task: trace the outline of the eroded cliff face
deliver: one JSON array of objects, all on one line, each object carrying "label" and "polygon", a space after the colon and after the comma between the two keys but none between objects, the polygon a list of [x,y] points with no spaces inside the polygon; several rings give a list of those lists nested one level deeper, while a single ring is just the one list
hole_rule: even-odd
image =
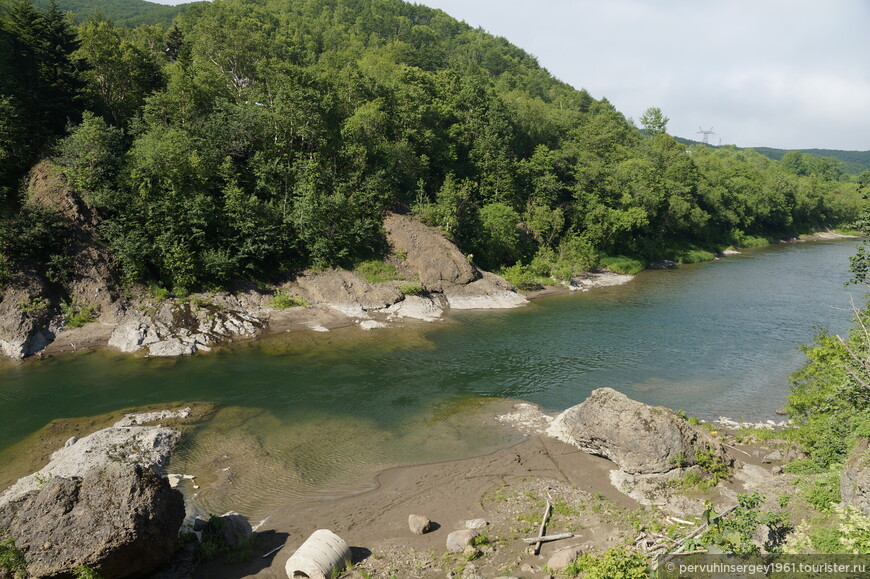
[{"label": "eroded cliff face", "polygon": [[[407,215],[389,214],[383,224],[391,251],[386,261],[395,268],[399,280],[374,284],[347,270],[288,272],[288,280],[273,290],[254,288],[228,293],[195,294],[184,300],[156,300],[143,288],[122,288],[114,269],[111,253],[100,240],[98,218],[68,185],[62,173],[47,160],[34,167],[28,178],[26,203],[58,212],[69,231],[68,266],[61,281],[50,282],[44,267],[15,271],[0,290],[0,353],[16,360],[46,351],[56,352],[103,345],[125,352],[159,356],[190,355],[234,339],[254,337],[271,329],[324,329],[357,323],[364,329],[375,329],[407,318],[434,322],[450,309],[514,308],[529,302],[502,278],[476,268],[461,251],[438,231]],[[83,328],[69,328],[64,321],[62,303],[93,310],[95,320]],[[277,290],[307,305],[281,310],[271,299]]]}]

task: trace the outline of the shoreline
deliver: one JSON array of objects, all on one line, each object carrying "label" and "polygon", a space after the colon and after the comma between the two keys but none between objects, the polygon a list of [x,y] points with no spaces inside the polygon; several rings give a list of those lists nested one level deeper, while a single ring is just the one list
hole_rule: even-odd
[{"label": "shoreline", "polygon": [[[225,341],[206,348],[201,346],[198,354],[226,348],[236,344],[265,339],[278,334],[307,331],[326,332],[356,325],[367,331],[384,330],[420,321],[431,323],[444,320],[444,316],[449,316],[450,308],[444,309],[444,315],[434,319],[418,319],[411,317],[380,319],[381,315],[370,316],[365,313],[361,316],[338,304],[320,303],[315,305],[278,310],[268,310],[263,327],[256,335],[237,334]],[[98,320],[77,328],[65,328],[56,334],[55,339],[35,355],[27,357],[20,361],[37,360],[42,358],[100,350],[121,351],[109,345],[109,340],[119,324],[102,322]],[[635,276],[605,271],[590,272],[575,279],[571,286],[556,284],[525,292],[517,290],[517,294],[529,301],[549,297],[570,294],[576,291],[587,291],[630,283]],[[780,240],[773,244],[833,241],[863,239],[859,236],[839,234],[832,231],[823,231],[808,235]],[[741,251],[723,253],[722,256],[737,255],[744,251],[758,248],[742,248]],[[500,309],[504,306],[471,308],[482,311]],[[147,357],[150,355],[141,351],[132,354]]]}]

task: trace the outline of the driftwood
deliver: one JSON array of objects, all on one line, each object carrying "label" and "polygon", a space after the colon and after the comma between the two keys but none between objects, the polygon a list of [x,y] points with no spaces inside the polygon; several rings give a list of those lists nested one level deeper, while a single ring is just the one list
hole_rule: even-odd
[{"label": "driftwood", "polygon": [[261,558],[266,558],[271,555],[278,551],[285,546],[284,545],[283,543],[282,545],[278,546],[264,554],[263,554]]},{"label": "driftwood", "polygon": [[524,538],[523,541],[528,544],[547,542],[571,538],[574,536],[572,533],[561,533],[561,534],[542,536],[535,537],[531,538]]},{"label": "driftwood", "polygon": [[[703,533],[708,528],[709,523],[705,522],[687,535],[678,541],[679,546],[675,550],[665,554],[660,560],[656,562],[653,568],[656,569],[663,563],[667,562],[674,557],[689,554],[695,552],[683,552],[689,540]],[[721,519],[736,509],[739,505],[734,505],[717,516],[714,520]],[[698,552],[707,552],[703,550]]]},{"label": "driftwood", "polygon": [[535,543],[533,554],[537,556],[540,552],[541,546],[543,539],[547,521],[550,515],[552,508],[550,500],[548,500],[546,506],[546,507],[539,530],[538,537],[531,542]]}]

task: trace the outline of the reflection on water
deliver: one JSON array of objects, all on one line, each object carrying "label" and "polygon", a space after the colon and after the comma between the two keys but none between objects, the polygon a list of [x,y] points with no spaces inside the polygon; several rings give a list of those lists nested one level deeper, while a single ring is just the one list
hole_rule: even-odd
[{"label": "reflection on water", "polygon": [[289,496],[329,496],[362,490],[372,483],[371,474],[382,467],[480,454],[507,443],[502,432],[479,423],[506,399],[526,399],[556,410],[581,402],[595,387],[610,386],[644,402],[670,406],[707,419],[723,415],[750,420],[774,418],[788,391],[788,375],[803,361],[798,344],[810,342],[820,324],[842,333],[850,324],[849,296],[843,287],[854,242],[779,245],[710,263],[669,271],[643,272],[630,285],[540,299],[519,310],[454,312],[445,321],[370,332],[351,327],[328,333],[289,333],[220,350],[212,354],[176,360],[147,359],[102,352],[0,366],[0,449],[9,447],[57,418],[97,415],[141,405],[199,401],[219,404],[219,408],[177,455],[175,468],[200,477],[199,501],[212,513],[226,507],[259,512]]}]

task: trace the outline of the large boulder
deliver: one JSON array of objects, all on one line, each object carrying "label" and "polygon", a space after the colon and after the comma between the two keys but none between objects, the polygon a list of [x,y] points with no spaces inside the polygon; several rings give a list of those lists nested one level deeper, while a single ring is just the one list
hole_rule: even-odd
[{"label": "large boulder", "polygon": [[0,506],[0,535],[12,537],[26,559],[29,576],[48,577],[70,574],[77,566],[85,565],[95,570],[106,579],[143,575],[166,563],[173,552],[185,512],[182,494],[170,488],[167,481],[147,466],[114,462],[89,471],[82,477],[53,477],[43,483],[40,487]]},{"label": "large boulder", "polygon": [[682,417],[668,408],[650,406],[633,400],[609,387],[593,391],[586,401],[565,411],[555,418],[547,430],[547,434],[590,453],[608,458],[617,464],[625,473],[636,474],[664,473],[679,467],[695,464],[698,451],[713,452],[712,458],[730,465],[732,461],[721,444],[706,432],[694,428]]},{"label": "large boulder", "polygon": [[841,495],[844,505],[854,507],[862,511],[866,516],[870,516],[870,448],[868,448],[868,438],[864,437],[858,440],[845,465],[841,478]]},{"label": "large boulder", "polygon": [[479,273],[462,252],[439,232],[409,216],[396,214],[389,214],[384,222],[387,239],[395,253],[404,255],[405,259],[426,290],[432,292],[442,292],[449,287],[468,284],[479,277]]},{"label": "large boulder", "polygon": [[44,482],[52,477],[71,478],[82,478],[91,471],[113,463],[136,464],[148,467],[160,473],[165,466],[180,437],[180,432],[161,426],[115,426],[103,429],[75,441],[68,441],[67,445],[53,453],[49,463],[37,472],[22,478],[0,494],[0,506],[15,500],[26,493],[40,489]]},{"label": "large boulder", "polygon": [[370,284],[351,272],[340,270],[328,270],[319,272],[308,272],[298,277],[296,282],[300,290],[310,303],[326,303],[349,316],[355,316],[364,317],[368,311],[386,308],[402,300],[404,296],[398,289],[380,284]]}]

